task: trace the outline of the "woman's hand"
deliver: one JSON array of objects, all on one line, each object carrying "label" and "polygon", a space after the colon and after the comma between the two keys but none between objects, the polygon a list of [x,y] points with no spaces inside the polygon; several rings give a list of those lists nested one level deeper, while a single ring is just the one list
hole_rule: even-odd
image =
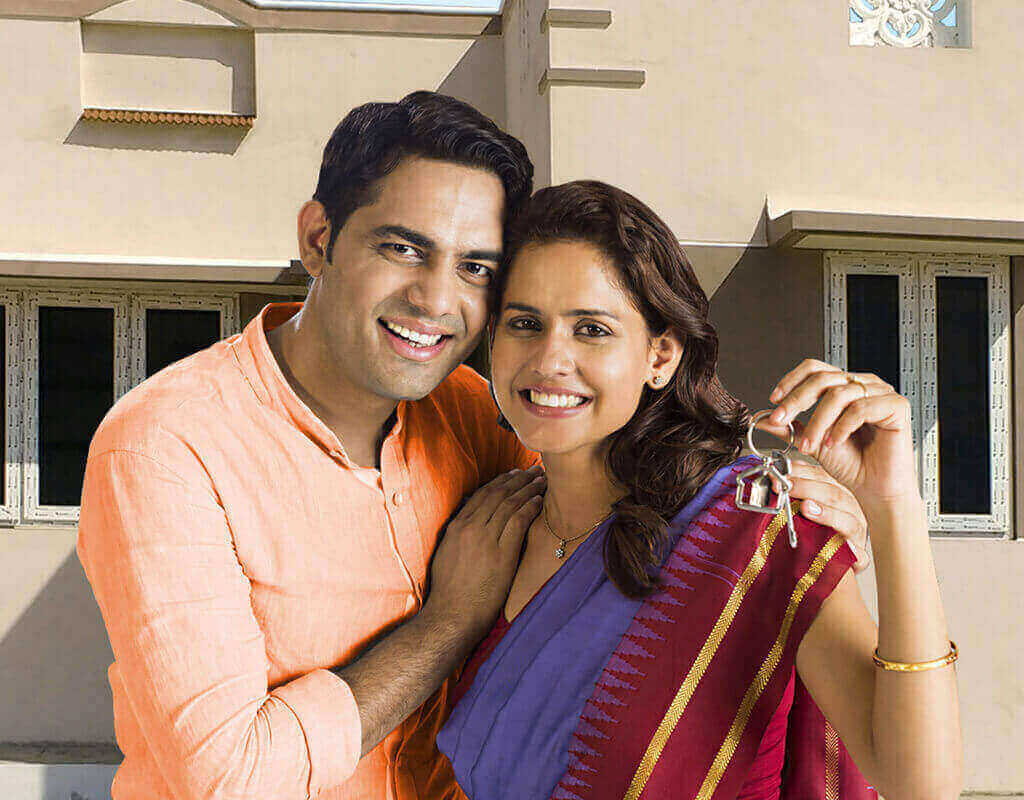
[{"label": "woman's hand", "polygon": [[[848,373],[821,361],[807,358],[778,382],[769,399],[779,405],[772,415],[758,423],[757,427],[781,437],[788,438],[787,421],[793,421],[799,451],[815,458],[835,480],[850,490],[863,508],[921,501],[916,476],[909,401],[877,376],[869,373]],[[795,420],[796,415],[814,406],[814,411],[806,427]]]},{"label": "woman's hand", "polygon": [[[799,501],[799,514],[815,522],[830,527],[847,539],[858,558],[853,570],[857,573],[863,572],[872,563],[867,549],[868,533],[867,523],[863,511],[850,490],[837,482],[821,467],[799,459],[791,459],[791,471],[788,476],[792,484],[789,496]],[[773,490],[778,493],[780,487],[776,480],[772,478]]]}]

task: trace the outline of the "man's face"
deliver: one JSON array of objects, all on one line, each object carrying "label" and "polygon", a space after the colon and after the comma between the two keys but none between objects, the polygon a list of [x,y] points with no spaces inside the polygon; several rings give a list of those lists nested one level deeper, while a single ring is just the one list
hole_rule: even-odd
[{"label": "man's face", "polygon": [[331,258],[312,288],[323,323],[325,345],[352,385],[395,400],[423,398],[473,351],[487,321],[490,289],[500,256],[505,195],[500,179],[490,171],[437,160],[410,157],[382,180],[377,201],[356,210],[342,225]]}]

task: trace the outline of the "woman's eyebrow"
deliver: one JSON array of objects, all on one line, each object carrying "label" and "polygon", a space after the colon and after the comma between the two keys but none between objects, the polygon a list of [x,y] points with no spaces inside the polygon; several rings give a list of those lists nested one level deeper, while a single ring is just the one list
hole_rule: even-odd
[{"label": "woman's eyebrow", "polygon": [[[583,316],[597,316],[610,318],[617,321],[621,321],[619,317],[613,313],[599,309],[587,308],[577,308],[568,310],[562,313],[562,316],[574,317]],[[515,302],[510,302],[505,304],[504,308],[519,310],[538,315],[542,315],[540,309],[526,304]]]}]

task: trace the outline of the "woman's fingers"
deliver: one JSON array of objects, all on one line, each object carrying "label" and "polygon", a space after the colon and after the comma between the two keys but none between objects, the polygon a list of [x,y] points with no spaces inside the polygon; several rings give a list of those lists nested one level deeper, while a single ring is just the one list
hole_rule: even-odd
[{"label": "woman's fingers", "polygon": [[789,497],[800,501],[798,513],[807,518],[834,529],[850,542],[858,559],[855,570],[860,573],[871,563],[867,550],[867,524],[862,510],[851,492],[829,476],[822,467],[794,459],[791,465],[790,479],[793,485]]},{"label": "woman's fingers", "polygon": [[897,430],[907,424],[910,418],[910,406],[906,397],[895,393],[888,393],[883,395],[871,396],[850,403],[832,426],[827,437],[832,447],[841,444],[851,435],[865,424],[871,424],[883,429]]}]

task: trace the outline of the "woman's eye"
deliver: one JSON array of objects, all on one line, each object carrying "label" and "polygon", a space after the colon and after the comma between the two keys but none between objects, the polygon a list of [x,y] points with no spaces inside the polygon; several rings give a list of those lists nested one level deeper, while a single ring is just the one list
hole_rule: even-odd
[{"label": "woman's eye", "polygon": [[541,325],[534,319],[526,317],[520,317],[509,320],[507,324],[510,329],[517,330],[539,330]]},{"label": "woman's eye", "polygon": [[579,331],[584,332],[586,336],[598,337],[610,335],[608,331],[600,325],[594,324],[585,324],[578,329]]}]

